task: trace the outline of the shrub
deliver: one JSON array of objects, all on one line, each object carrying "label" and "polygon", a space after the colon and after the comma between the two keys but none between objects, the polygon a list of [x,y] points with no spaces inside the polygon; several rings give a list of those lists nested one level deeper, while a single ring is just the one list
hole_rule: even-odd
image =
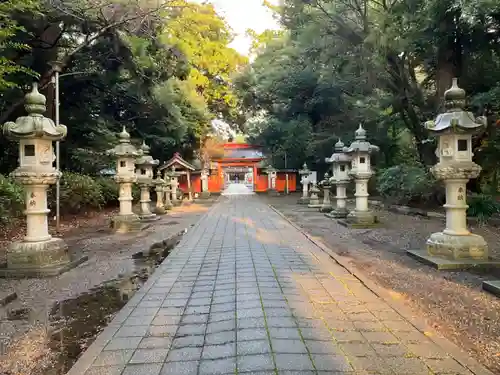
[{"label": "shrub", "polygon": [[500,204],[494,197],[490,195],[480,194],[471,194],[468,198],[467,203],[469,207],[467,211],[467,215],[471,217],[477,217],[480,221],[484,221],[496,214],[500,213]]},{"label": "shrub", "polygon": [[24,209],[24,191],[21,185],[17,184],[14,180],[7,176],[0,175],[0,227],[11,223],[13,218],[21,216]]},{"label": "shrub", "polygon": [[119,184],[114,181],[114,179],[107,177],[99,177],[94,180],[99,185],[103,199],[103,205],[108,206],[117,206],[118,204],[119,188]]},{"label": "shrub", "polygon": [[[90,176],[69,172],[64,172],[61,179],[60,186],[60,201],[61,213],[69,213],[74,214],[96,209],[100,209],[104,203],[104,198],[102,193],[100,184],[91,177]],[[49,203],[51,208],[55,208],[55,187],[51,188],[49,198]]]},{"label": "shrub", "polygon": [[436,198],[439,190],[439,185],[430,172],[420,166],[408,165],[400,165],[381,170],[377,176],[377,189],[382,197],[395,203],[404,204],[419,202],[420,203],[428,202]]}]

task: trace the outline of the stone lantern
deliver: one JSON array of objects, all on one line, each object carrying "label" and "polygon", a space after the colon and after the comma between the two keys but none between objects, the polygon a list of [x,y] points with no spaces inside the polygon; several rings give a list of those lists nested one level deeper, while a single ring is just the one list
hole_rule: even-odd
[{"label": "stone lantern", "polygon": [[157,178],[153,181],[154,187],[155,185],[156,198],[156,202],[155,213],[159,215],[165,214],[166,210],[164,202],[164,190],[165,182],[161,177],[159,172],[158,171]]},{"label": "stone lantern", "polygon": [[324,180],[321,182],[321,186],[323,190],[324,195],[322,204],[319,210],[321,212],[327,213],[332,211],[333,209],[330,198],[330,192],[331,186],[330,177],[327,171],[324,176]]},{"label": "stone lantern", "polygon": [[483,263],[488,263],[488,246],[483,237],[470,233],[467,227],[466,216],[467,207],[466,200],[466,185],[469,179],[478,177],[482,168],[472,161],[472,135],[484,130],[486,126],[486,121],[485,117],[474,118],[473,113],[465,111],[465,91],[458,87],[456,77],[451,88],[445,92],[444,97],[445,111],[438,115],[435,121],[430,121],[425,124],[430,133],[439,138],[436,154],[440,161],[430,170],[436,178],[444,181],[446,189],[446,203],[444,207],[446,211],[446,228],[441,232],[433,233],[427,241],[427,251],[409,251],[410,255],[415,255],[427,263],[431,263],[438,268],[465,268]]},{"label": "stone lantern", "polygon": [[174,207],[173,206],[171,199],[171,189],[170,185],[171,183],[171,179],[169,174],[168,171],[165,171],[164,176],[164,183],[163,187],[164,197],[164,206],[166,210],[170,210]]},{"label": "stone lantern", "polygon": [[277,196],[279,194],[276,188],[277,171],[270,163],[269,165],[265,171],[268,177],[268,187],[267,191],[269,195]]},{"label": "stone lantern", "polygon": [[203,199],[207,199],[210,197],[210,193],[208,187],[208,181],[210,173],[210,170],[207,168],[202,168],[200,180],[201,178],[201,191],[200,198]]},{"label": "stone lantern", "polygon": [[308,207],[311,208],[320,208],[322,205],[319,199],[318,193],[320,192],[316,182],[314,182],[310,190],[311,194]]},{"label": "stone lantern", "polygon": [[308,186],[309,182],[310,182],[308,178],[311,172],[308,168],[306,163],[304,163],[302,169],[298,171],[301,178],[301,180],[300,181],[302,185],[303,193],[302,197],[299,199],[298,203],[301,204],[309,204]]},{"label": "stone lantern", "polygon": [[62,174],[53,167],[55,157],[52,143],[63,139],[67,133],[67,128],[63,125],[56,126],[52,120],[43,116],[46,110],[46,98],[39,91],[35,82],[31,92],[25,96],[25,109],[28,115],[17,118],[16,122],[7,122],[3,127],[3,133],[9,139],[19,141],[19,166],[12,174],[15,180],[22,184],[25,193],[27,234],[22,241],[10,244],[7,253],[7,269],[1,270],[2,276],[15,277],[56,275],[71,267],[71,261],[66,243],[62,239],[52,237],[48,231],[48,222],[47,215],[50,211],[47,207],[47,190],[49,186],[55,184]]},{"label": "stone lantern", "polygon": [[349,175],[351,159],[347,154],[343,153],[344,143],[340,140],[334,145],[335,152],[331,157],[326,159],[326,162],[332,163],[332,167],[333,175],[330,179],[331,184],[334,184],[336,188],[336,208],[330,213],[325,216],[333,218],[346,218],[348,214],[348,211],[346,207],[346,202],[347,196],[346,194],[347,186],[351,180]]},{"label": "stone lantern", "polygon": [[119,184],[119,213],[112,218],[112,226],[117,233],[125,233],[133,231],[140,230],[142,226],[137,215],[133,213],[132,206],[133,199],[132,194],[132,184],[137,181],[137,177],[135,173],[135,161],[140,152],[130,143],[130,135],[126,130],[124,126],[122,132],[118,134],[119,140],[119,144],[108,152],[117,158],[115,181]]},{"label": "stone lantern", "polygon": [[181,175],[180,172],[175,171],[175,167],[172,167],[170,173],[169,172],[170,179],[171,197],[172,203],[174,206],[178,206],[182,203],[177,197],[177,190],[179,185],[178,181],[178,177]]},{"label": "stone lantern", "polygon": [[379,150],[379,146],[371,145],[366,139],[366,132],[361,125],[355,133],[355,141],[348,147],[344,147],[343,152],[351,157],[351,169],[348,174],[353,176],[355,181],[355,210],[349,213],[347,217],[347,222],[358,227],[374,225],[378,221],[368,206],[368,182],[373,173],[370,161],[370,155]]},{"label": "stone lantern", "polygon": [[136,162],[136,168],[137,182],[141,190],[140,205],[140,212],[139,217],[143,220],[153,220],[157,219],[156,215],[151,212],[151,208],[150,189],[153,185],[153,167],[158,165],[159,161],[154,159],[149,153],[150,151],[150,147],[146,145],[145,140],[140,148],[140,155]]}]

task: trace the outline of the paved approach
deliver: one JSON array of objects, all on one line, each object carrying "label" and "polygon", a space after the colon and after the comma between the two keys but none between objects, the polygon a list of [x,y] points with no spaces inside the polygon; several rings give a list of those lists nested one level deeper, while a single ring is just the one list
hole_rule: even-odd
[{"label": "paved approach", "polygon": [[276,374],[474,374],[446,353],[366,287],[362,283],[255,196],[222,198],[185,237],[176,249],[164,262],[141,290],[129,302],[70,371],[70,375],[93,375]]}]

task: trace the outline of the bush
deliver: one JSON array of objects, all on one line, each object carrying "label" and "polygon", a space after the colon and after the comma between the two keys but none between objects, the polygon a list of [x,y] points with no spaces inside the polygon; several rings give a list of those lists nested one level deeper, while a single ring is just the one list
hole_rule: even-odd
[{"label": "bush", "polygon": [[500,204],[494,197],[490,195],[480,194],[471,194],[468,198],[467,203],[469,207],[467,211],[467,215],[471,217],[477,217],[481,221],[487,220],[487,219],[496,214],[500,213]]},{"label": "bush", "polygon": [[[100,184],[90,176],[69,172],[64,172],[61,179],[60,186],[60,201],[61,213],[69,213],[74,214],[91,210],[101,209],[105,201],[102,192]],[[55,186],[50,190],[49,199],[50,208],[55,208],[55,195]]]},{"label": "bush", "polygon": [[25,207],[24,200],[24,191],[21,185],[17,184],[14,180],[7,176],[0,175],[0,226],[4,226],[11,223],[12,219],[21,216]]},{"label": "bush", "polygon": [[400,165],[381,170],[377,175],[377,190],[383,198],[398,204],[419,203],[426,203],[430,201],[437,200],[437,196],[440,190],[437,182],[430,172],[420,166],[408,165]]},{"label": "bush", "polygon": [[119,184],[114,181],[114,179],[107,177],[99,177],[94,180],[99,185],[103,199],[103,205],[108,207],[111,206],[117,206],[118,204],[119,188]]}]

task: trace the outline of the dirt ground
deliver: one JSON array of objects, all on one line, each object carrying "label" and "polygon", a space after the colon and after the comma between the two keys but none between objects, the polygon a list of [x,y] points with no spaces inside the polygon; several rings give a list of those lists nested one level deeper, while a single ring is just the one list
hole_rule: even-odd
[{"label": "dirt ground", "polygon": [[[142,251],[147,252],[151,245],[164,240],[194,225],[210,206],[211,202],[203,204],[191,204],[175,208],[148,228],[137,234],[121,235],[111,234],[108,229],[109,212],[104,212],[91,218],[81,221],[80,226],[71,220],[65,223],[62,235],[72,250],[76,249],[89,257],[88,261],[76,268],[54,278],[12,280],[0,279],[0,290],[12,290],[17,293],[18,299],[0,308],[0,374],[20,374],[26,375],[51,374],[64,374],[69,368],[81,351],[91,343],[96,335],[109,319],[127,301],[122,298],[130,298],[140,285],[135,285],[138,277],[143,283],[156,265],[137,258],[135,254]],[[71,358],[61,358],[60,350],[64,345],[65,335],[61,333],[61,344],[53,346],[54,311],[61,314],[61,319],[68,318],[69,323],[58,328],[67,334],[82,335],[81,348],[71,348],[71,354],[66,347],[64,354]],[[60,361],[66,368],[57,367],[48,372],[39,370],[52,367],[50,361]],[[89,329],[81,326],[82,322],[86,325],[97,325]],[[81,324],[75,327],[73,323]],[[74,332],[80,330],[85,332]]]},{"label": "dirt ground", "polygon": [[[380,285],[391,291],[393,296],[404,301],[417,314],[426,318],[427,322],[439,332],[476,358],[495,373],[500,374],[500,299],[480,290],[482,281],[500,277],[492,273],[451,272],[437,271],[416,261],[404,253],[408,249],[422,249],[430,233],[441,231],[445,222],[441,219],[434,219],[397,214],[382,210],[376,210],[383,224],[381,228],[368,230],[350,229],[341,226],[317,210],[296,204],[300,195],[292,195],[286,197],[264,198],[270,204],[310,234],[320,239],[337,253],[350,258],[351,263]],[[500,234],[498,229],[486,226],[476,228],[472,227],[472,231],[485,237],[490,246],[492,256],[500,258]]]}]

